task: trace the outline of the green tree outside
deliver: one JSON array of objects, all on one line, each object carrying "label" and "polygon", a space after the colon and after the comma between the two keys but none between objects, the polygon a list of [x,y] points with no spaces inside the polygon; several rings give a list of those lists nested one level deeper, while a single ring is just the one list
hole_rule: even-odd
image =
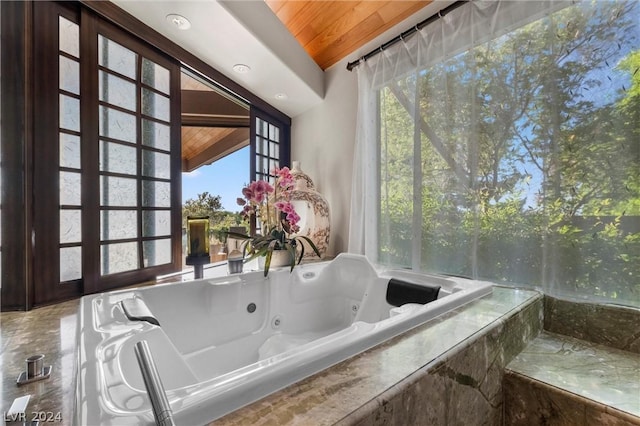
[{"label": "green tree outside", "polygon": [[[627,301],[640,300],[640,62],[638,19],[640,6],[635,2],[594,2],[591,8],[568,7],[555,13],[551,19],[537,21],[483,45],[385,87],[380,91],[381,119],[381,237],[380,258],[387,263],[409,266],[419,237],[420,269],[550,288],[560,293],[587,295]],[[414,99],[418,99],[419,121],[413,122]],[[417,126],[420,136],[417,144],[414,130]],[[413,194],[413,188],[421,188],[421,194]]]},{"label": "green tree outside", "polygon": [[226,241],[226,233],[231,226],[236,226],[240,225],[242,221],[242,217],[237,213],[222,210],[221,197],[218,195],[215,196],[205,191],[204,193],[198,194],[196,199],[189,199],[183,204],[182,213],[182,225],[186,230],[187,220],[187,216],[209,216],[209,220],[210,226],[209,231],[212,244],[224,244]]}]

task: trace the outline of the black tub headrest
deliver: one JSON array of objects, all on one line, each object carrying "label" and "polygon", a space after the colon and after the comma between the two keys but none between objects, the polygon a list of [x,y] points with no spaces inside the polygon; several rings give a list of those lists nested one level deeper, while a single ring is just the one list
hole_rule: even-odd
[{"label": "black tub headrest", "polygon": [[393,278],[391,278],[388,283],[386,295],[386,301],[391,305],[398,307],[408,303],[413,303],[424,304],[437,300],[440,286],[421,284],[416,284]]}]

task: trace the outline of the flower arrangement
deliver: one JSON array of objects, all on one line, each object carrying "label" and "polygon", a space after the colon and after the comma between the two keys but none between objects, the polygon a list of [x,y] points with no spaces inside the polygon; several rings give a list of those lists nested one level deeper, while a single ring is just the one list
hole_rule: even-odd
[{"label": "flower arrangement", "polygon": [[243,255],[249,254],[248,261],[261,256],[265,256],[264,277],[268,275],[274,250],[286,250],[289,256],[289,264],[292,271],[295,266],[297,257],[297,265],[301,262],[305,248],[300,239],[304,239],[314,251],[317,256],[321,256],[315,244],[306,236],[291,236],[300,230],[298,223],[300,218],[291,202],[291,192],[294,186],[294,180],[288,167],[274,169],[272,173],[276,178],[273,187],[268,181],[258,180],[253,182],[242,190],[243,198],[237,198],[237,204],[243,207],[241,214],[244,219],[249,220],[253,215],[259,221],[264,235],[256,235],[252,236],[229,232],[229,236],[243,240],[247,243],[243,245]]}]

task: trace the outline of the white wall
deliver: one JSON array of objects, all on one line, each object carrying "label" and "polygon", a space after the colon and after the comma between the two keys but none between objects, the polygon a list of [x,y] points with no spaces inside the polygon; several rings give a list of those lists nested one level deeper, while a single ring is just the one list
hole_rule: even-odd
[{"label": "white wall", "polygon": [[302,170],[312,178],[318,191],[326,197],[331,211],[331,234],[328,254],[335,255],[347,251],[351,190],[351,182],[357,110],[357,84],[356,71],[350,72],[346,70],[346,63],[360,57],[446,7],[454,1],[451,0],[433,2],[401,23],[395,26],[325,71],[325,98],[321,104],[292,118],[292,160],[300,160]]},{"label": "white wall", "polygon": [[334,255],[347,250],[349,212],[351,191],[351,182],[357,106],[357,84],[356,73],[346,71],[346,60],[325,71],[325,98],[321,104],[304,113],[292,118],[292,160],[300,161],[301,169],[312,178],[317,189],[328,201],[330,208],[331,222],[330,241],[328,255]]}]

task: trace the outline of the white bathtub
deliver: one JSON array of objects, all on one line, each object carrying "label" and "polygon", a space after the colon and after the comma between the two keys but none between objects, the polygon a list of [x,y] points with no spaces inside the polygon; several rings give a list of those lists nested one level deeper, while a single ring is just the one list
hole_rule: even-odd
[{"label": "white bathtub", "polygon": [[[111,292],[82,298],[78,318],[79,334],[75,422],[82,425],[133,424],[154,424],[154,418],[134,352],[134,344],[142,339],[148,342],[168,397],[176,424],[204,424],[376,345],[452,309],[491,292],[491,283],[455,278],[423,275],[402,271],[381,271],[374,269],[365,257],[342,254],[332,261],[297,266],[291,274],[288,268],[273,269],[266,280],[260,272]],[[408,303],[398,307],[387,303],[387,289],[391,277],[423,286],[440,286],[437,300],[424,304]],[[131,320],[125,315],[122,302],[144,304],[161,325]],[[388,297],[402,301],[406,291]]]}]

